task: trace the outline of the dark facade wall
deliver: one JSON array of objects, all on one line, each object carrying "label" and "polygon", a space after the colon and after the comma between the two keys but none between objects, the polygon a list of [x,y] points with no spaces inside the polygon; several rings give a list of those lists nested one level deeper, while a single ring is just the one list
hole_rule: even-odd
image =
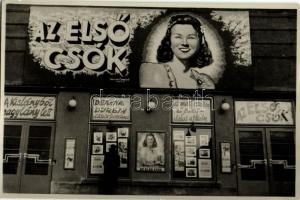
[{"label": "dark facade wall", "polygon": [[[54,154],[54,158],[52,158],[56,160],[56,165],[53,166],[52,179],[55,182],[79,182],[84,179],[87,172],[86,166],[87,160],[88,139],[89,128],[88,130],[89,122],[89,100],[90,96],[86,93],[76,93],[60,92],[57,99],[58,104],[57,105],[56,126]],[[76,138],[75,166],[75,170],[64,170],[63,162],[64,161],[65,138]],[[77,102],[77,106],[75,110],[71,111],[67,110],[68,101],[74,96]]]},{"label": "dark facade wall", "polygon": [[[131,158],[135,158],[136,158],[135,152],[137,139],[136,132],[139,131],[161,131],[166,132],[165,139],[165,145],[166,165],[166,169],[170,169],[171,157],[167,155],[171,153],[171,145],[170,140],[171,142],[170,117],[170,111],[164,111],[161,107],[160,103],[158,109],[154,112],[148,113],[144,111],[140,110],[135,110],[137,111],[132,110],[132,121],[134,122],[132,125],[132,135],[131,146],[134,150],[131,153]],[[167,173],[143,173],[135,171],[135,165],[136,161],[135,159],[131,159],[131,167],[132,179],[139,181],[148,181],[146,182],[155,181],[167,181],[170,179],[171,175],[169,170],[167,170]],[[143,100],[143,105],[146,105],[146,95],[139,95]],[[165,95],[159,95],[161,96],[156,95],[159,99],[159,103],[163,102],[162,99]]]},{"label": "dark facade wall", "polygon": [[[253,89],[259,91],[295,91],[296,75],[295,77],[296,67],[296,10],[249,10],[250,19],[252,58],[252,65],[254,76],[254,80]],[[29,61],[27,45],[28,40],[27,29],[29,18],[30,10],[29,6],[15,5],[8,5],[6,29],[7,30],[6,39],[6,80],[5,84],[8,86],[13,85],[21,85],[26,84],[26,78],[23,72],[25,66]],[[34,73],[30,72],[32,78],[38,79],[39,77],[35,77]]]},{"label": "dark facade wall", "polygon": [[[222,113],[219,108],[224,98],[233,108],[233,101],[231,96],[214,96],[213,127],[213,137],[215,149],[212,153],[214,158],[213,167],[214,180],[190,183],[183,179],[176,179],[172,178],[172,162],[171,111],[163,110],[161,107],[163,100],[167,95],[160,95],[154,94],[158,99],[159,104],[156,110],[150,113],[140,110],[131,110],[132,121],[130,135],[129,157],[130,181],[122,180],[117,192],[121,194],[159,194],[163,195],[170,194],[182,194],[207,195],[211,194],[218,195],[236,195],[236,175],[234,167],[235,160],[234,141],[234,128],[233,109]],[[88,156],[89,110],[90,93],[80,93],[62,92],[58,94],[57,117],[54,153],[54,158],[57,162],[53,169],[51,188],[51,193],[77,193],[94,194],[98,192],[97,179],[89,179],[87,175],[89,171],[87,160]],[[165,132],[165,140],[166,172],[160,173],[154,173],[140,172],[136,171],[136,159],[137,131],[158,131]],[[76,153],[75,170],[64,170],[63,166],[64,156],[64,144],[66,138],[76,138]],[[220,151],[220,142],[229,142],[231,147],[232,174],[221,174],[219,153]],[[66,108],[68,101],[73,95],[77,101],[77,108],[73,111],[68,111]],[[136,94],[131,98],[136,100],[141,97],[143,109],[146,104],[146,95],[142,94]],[[198,127],[202,124],[196,124]],[[161,190],[163,186],[165,190]]]},{"label": "dark facade wall", "polygon": [[[233,100],[231,96],[217,96],[214,98],[215,114],[215,122],[216,144],[216,153],[215,153],[217,157],[216,161],[218,181],[221,185],[222,188],[235,188],[237,187],[236,176],[235,154],[234,121],[234,117]],[[231,155],[232,173],[228,174],[221,173],[221,156],[220,158],[221,153],[220,144],[222,142],[229,142],[231,147]],[[223,113],[220,109],[223,100],[226,100],[230,105],[231,109]]]},{"label": "dark facade wall", "polygon": [[28,6],[12,5],[7,5],[6,18],[6,41],[5,71],[5,76],[6,84],[11,85],[19,85],[23,83],[23,71],[25,64],[25,60],[27,48],[27,30],[29,18],[30,10]]},{"label": "dark facade wall", "polygon": [[296,10],[291,11],[269,10],[270,11],[262,10],[252,10],[250,13],[251,42],[252,50],[252,60],[255,73],[254,85],[256,90],[262,90],[295,91],[296,83],[296,23],[297,19],[296,14],[297,14]]}]

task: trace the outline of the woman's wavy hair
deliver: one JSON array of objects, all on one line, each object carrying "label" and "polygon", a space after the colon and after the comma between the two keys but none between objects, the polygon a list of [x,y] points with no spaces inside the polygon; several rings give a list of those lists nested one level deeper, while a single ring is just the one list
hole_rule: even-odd
[{"label": "woman's wavy hair", "polygon": [[174,54],[171,48],[171,30],[174,25],[179,24],[191,24],[198,34],[199,42],[199,49],[190,60],[190,62],[191,66],[195,66],[202,67],[208,65],[212,63],[212,59],[211,52],[208,47],[207,43],[203,34],[201,30],[201,23],[195,18],[189,15],[176,15],[171,17],[169,22],[168,25],[167,31],[165,36],[162,40],[160,46],[158,47],[157,54],[157,58],[158,62],[160,62],[164,63],[172,60],[174,55]]},{"label": "woman's wavy hair", "polygon": [[157,147],[157,142],[155,137],[153,133],[147,133],[145,138],[143,142],[143,147],[146,147],[147,145],[147,138],[149,137],[153,137],[153,147],[152,145],[153,148]]}]

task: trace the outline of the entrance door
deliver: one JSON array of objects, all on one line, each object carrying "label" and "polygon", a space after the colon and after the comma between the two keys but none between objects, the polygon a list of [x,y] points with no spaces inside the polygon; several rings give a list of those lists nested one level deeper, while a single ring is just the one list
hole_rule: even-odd
[{"label": "entrance door", "polygon": [[266,129],[267,136],[268,146],[269,157],[270,169],[269,167],[270,173],[270,193],[275,196],[295,196],[295,135],[293,129],[273,129]]},{"label": "entrance door", "polygon": [[236,143],[238,178],[238,189],[239,195],[283,196],[295,196],[295,137],[293,129],[286,128],[282,129],[278,128],[238,128],[236,131]]},{"label": "entrance door", "polygon": [[9,123],[6,122],[4,128],[4,141],[3,164],[3,192],[24,193],[50,193],[50,184],[52,167],[51,162],[52,158],[54,135],[54,125],[49,123],[31,123],[27,122]]}]

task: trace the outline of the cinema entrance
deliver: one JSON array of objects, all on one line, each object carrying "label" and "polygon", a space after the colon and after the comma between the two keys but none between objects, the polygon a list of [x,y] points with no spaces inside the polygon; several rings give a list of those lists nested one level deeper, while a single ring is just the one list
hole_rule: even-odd
[{"label": "cinema entrance", "polygon": [[289,196],[293,196],[295,193],[295,133],[293,128],[236,128],[236,141],[238,176],[238,191],[239,195],[246,195]]},{"label": "cinema entrance", "polygon": [[49,193],[52,167],[51,168],[52,159],[51,161],[52,156],[54,132],[54,124],[48,123],[20,122],[6,122],[4,128],[4,155],[3,166],[4,190],[8,192],[19,193]]}]

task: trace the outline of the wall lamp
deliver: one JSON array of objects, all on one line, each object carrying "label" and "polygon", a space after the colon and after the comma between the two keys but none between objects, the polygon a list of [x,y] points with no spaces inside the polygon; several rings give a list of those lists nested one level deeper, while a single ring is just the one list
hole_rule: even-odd
[{"label": "wall lamp", "polygon": [[150,99],[147,103],[146,108],[145,109],[147,113],[149,113],[153,111],[154,109],[155,111],[156,106],[157,106],[155,101],[152,99]]},{"label": "wall lamp", "polygon": [[224,112],[229,110],[230,108],[230,104],[225,100],[227,99],[223,99],[221,103],[221,111],[223,111]]},{"label": "wall lamp", "polygon": [[191,135],[190,131],[195,132],[196,132],[196,128],[194,124],[194,123],[193,121],[190,127],[189,127],[187,132],[186,135],[187,136],[191,136]]},{"label": "wall lamp", "polygon": [[106,127],[109,131],[113,131],[115,128],[115,127],[112,122],[113,121],[109,121]]},{"label": "wall lamp", "polygon": [[72,97],[68,102],[67,108],[69,111],[73,111],[76,107],[77,106],[77,102],[74,96],[72,96]]},{"label": "wall lamp", "polygon": [[192,122],[190,129],[192,132],[196,132],[196,128],[194,124],[194,122]]}]

